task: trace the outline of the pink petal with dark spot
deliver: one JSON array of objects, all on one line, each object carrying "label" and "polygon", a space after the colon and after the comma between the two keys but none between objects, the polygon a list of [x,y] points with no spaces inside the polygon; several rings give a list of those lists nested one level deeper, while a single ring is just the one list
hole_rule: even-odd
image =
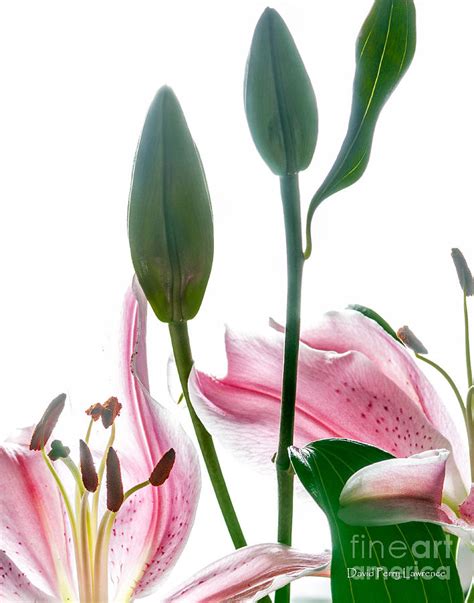
[{"label": "pink petal with dark spot", "polygon": [[0,600],[8,600],[7,596],[14,583],[19,587],[22,583],[28,593],[37,589],[54,598],[59,598],[59,574],[72,585],[72,545],[59,492],[40,452],[28,450],[33,428],[20,430],[14,440],[10,440],[0,445],[0,546],[3,553],[18,570],[17,581],[7,575],[0,589]]},{"label": "pink petal with dark spot", "polygon": [[[355,351],[339,353],[316,350],[303,344],[300,348],[295,427],[295,445],[301,447],[310,442],[326,437],[343,437],[374,445],[400,457],[435,448],[451,449],[451,443],[431,424],[418,404],[364,354]],[[226,337],[228,372],[224,379],[216,379],[196,370],[191,374],[189,388],[197,412],[209,431],[243,458],[262,466],[272,467],[271,460],[277,448],[279,423],[281,381],[284,335],[274,331],[267,336],[248,337],[228,331]],[[460,502],[465,498],[466,491],[455,462],[449,458],[446,487],[451,497]]]},{"label": "pink petal with dark spot", "polygon": [[301,339],[308,345],[316,349],[342,353],[351,350],[359,351],[367,357],[409,397],[418,405],[433,426],[450,441],[455,462],[461,473],[466,490],[470,482],[469,478],[470,474],[467,449],[456,425],[439,396],[408,350],[387,333],[374,321],[355,311],[348,310],[340,312],[327,312],[317,325],[302,332]]},{"label": "pink petal with dark spot", "polygon": [[180,586],[175,592],[164,599],[162,603],[215,603],[219,602],[234,603],[242,603],[256,601],[296,579],[310,575],[329,576],[330,553],[326,552],[319,555],[302,553],[292,548],[276,544],[261,544],[242,548],[206,567]]},{"label": "pink petal with dark spot", "polygon": [[[116,600],[123,600],[124,593],[131,589],[136,597],[148,596],[157,584],[176,562],[187,540],[192,526],[200,492],[200,468],[195,448],[175,417],[152,398],[149,391],[146,352],[146,301],[136,282],[125,298],[124,317],[123,366],[124,388],[123,408],[117,422],[117,438],[115,446],[120,456],[125,489],[148,479],[155,465],[171,447],[176,451],[176,460],[168,480],[160,487],[147,487],[137,492],[126,501],[118,513],[113,530],[110,548],[110,562],[111,592]],[[130,363],[133,354],[132,369]]]},{"label": "pink petal with dark spot", "polygon": [[23,603],[53,603],[59,599],[53,598],[34,586],[29,579],[11,560],[6,554],[0,551],[0,600],[5,602],[12,603],[16,602]]}]

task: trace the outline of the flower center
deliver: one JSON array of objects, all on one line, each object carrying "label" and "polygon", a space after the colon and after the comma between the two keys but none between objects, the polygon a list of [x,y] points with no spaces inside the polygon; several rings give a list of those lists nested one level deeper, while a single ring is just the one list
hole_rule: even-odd
[{"label": "flower center", "polygon": [[[30,450],[39,450],[62,496],[70,526],[73,544],[80,603],[106,603],[108,599],[108,556],[111,535],[116,516],[125,501],[138,490],[150,485],[156,487],[160,486],[167,480],[173,467],[175,456],[174,449],[169,450],[155,466],[149,478],[124,492],[119,458],[113,446],[116,435],[116,426],[115,419],[119,416],[122,406],[115,397],[111,397],[103,404],[95,404],[85,411],[91,417],[85,439],[80,441],[80,461],[79,468],[70,457],[70,449],[58,440],[52,440],[48,454],[45,448],[64,406],[66,396],[60,395],[50,404],[35,429],[30,444]],[[94,423],[102,418],[103,427],[111,431],[99,464],[97,472],[89,445]],[[54,465],[58,461],[63,462],[73,477],[75,491],[73,504],[67,490]],[[106,510],[99,519],[99,505],[104,475],[106,479]]]}]

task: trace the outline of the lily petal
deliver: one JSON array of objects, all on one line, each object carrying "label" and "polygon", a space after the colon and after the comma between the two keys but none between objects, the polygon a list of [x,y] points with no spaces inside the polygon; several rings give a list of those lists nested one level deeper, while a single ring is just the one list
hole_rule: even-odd
[{"label": "lily petal", "polygon": [[[0,446],[0,538],[3,556],[2,561],[7,564],[3,572],[5,580],[0,587],[1,600],[10,600],[7,595],[15,585],[19,588],[22,584],[26,593],[32,593],[36,589],[44,593],[46,598],[51,597],[58,599],[65,593],[73,593],[72,564],[72,551],[67,524],[65,520],[63,503],[40,452],[29,451],[32,428],[20,430],[17,435]],[[8,578],[10,564],[17,568],[17,581]]]},{"label": "lily petal", "polygon": [[[451,443],[432,426],[419,406],[369,359],[358,351],[339,353],[316,350],[302,344],[300,350],[295,425],[295,445],[301,447],[314,440],[329,437],[341,437],[361,441],[384,449],[400,457],[435,448],[451,449]],[[281,379],[284,336],[275,331],[269,336],[247,337],[227,331],[226,336],[226,349],[228,361],[228,371],[225,378],[217,379],[195,370],[190,376],[189,389],[196,411],[209,431],[243,458],[261,465],[268,465],[277,447],[280,406]],[[451,479],[448,488],[452,497],[461,502],[465,497],[466,489],[452,458],[448,462]]]},{"label": "lily petal", "polygon": [[110,545],[110,576],[115,589],[115,600],[123,600],[124,596],[141,597],[150,594],[156,584],[173,566],[185,545],[192,526],[200,492],[200,469],[196,450],[185,432],[171,413],[152,398],[149,389],[146,355],[146,301],[138,285],[135,281],[133,289],[128,292],[125,301],[124,314],[123,369],[125,397],[118,432],[117,443],[126,488],[148,479],[155,465],[171,447],[176,450],[176,460],[168,480],[160,487],[150,486],[138,491],[128,499],[117,514]]},{"label": "lily petal", "polygon": [[317,325],[302,332],[301,340],[314,349],[339,352],[353,350],[361,352],[368,358],[410,398],[417,404],[433,426],[450,441],[455,463],[459,469],[466,488],[469,483],[469,466],[467,449],[456,425],[436,391],[405,347],[399,343],[373,320],[356,311],[348,310],[340,312],[327,312]]},{"label": "lily petal", "polygon": [[53,598],[34,586],[29,579],[11,560],[6,554],[0,551],[0,600],[7,601],[12,603],[16,601],[23,603],[52,603],[58,599]]},{"label": "lily petal", "polygon": [[460,509],[461,517],[468,523],[474,525],[474,483],[471,487],[470,493],[460,506],[459,511]]},{"label": "lily petal", "polygon": [[180,586],[178,590],[164,599],[163,603],[179,602],[184,603],[215,603],[222,600],[227,603],[246,602],[254,602],[298,578],[311,575],[329,576],[330,552],[325,552],[319,555],[302,553],[293,548],[277,544],[260,544],[242,548],[206,567]]},{"label": "lily petal", "polygon": [[377,526],[416,521],[424,521],[438,524],[467,541],[471,538],[473,532],[464,521],[458,520],[450,508],[442,504],[442,493],[447,461],[449,454],[448,450],[432,450],[406,458],[389,459],[363,468],[350,477],[341,492],[339,516],[342,520],[351,525]]}]

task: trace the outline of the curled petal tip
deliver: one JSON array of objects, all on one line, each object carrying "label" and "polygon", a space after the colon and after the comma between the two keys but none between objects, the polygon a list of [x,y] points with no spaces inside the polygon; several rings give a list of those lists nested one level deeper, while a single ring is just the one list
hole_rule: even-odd
[{"label": "curled petal tip", "polygon": [[156,486],[161,486],[168,478],[170,474],[174,464],[176,456],[174,449],[171,449],[166,452],[157,464],[153,470],[150,476],[149,480],[151,485]]},{"label": "curled petal tip", "polygon": [[66,394],[60,394],[50,403],[34,430],[30,443],[30,450],[40,450],[45,446],[51,435],[64,408],[66,398]]},{"label": "curled petal tip", "polygon": [[108,453],[106,462],[107,476],[106,482],[107,496],[107,507],[109,511],[116,512],[120,509],[124,499],[124,495],[120,464],[117,454],[114,448],[110,446]]}]

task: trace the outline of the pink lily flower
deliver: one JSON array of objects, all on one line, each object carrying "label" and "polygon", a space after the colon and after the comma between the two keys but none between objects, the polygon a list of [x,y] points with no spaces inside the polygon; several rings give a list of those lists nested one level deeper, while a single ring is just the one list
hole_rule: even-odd
[{"label": "pink lily flower", "polygon": [[[412,494],[431,497],[440,506],[442,499],[456,513],[461,514],[464,522],[472,521],[472,495],[466,498],[470,489],[469,468],[469,455],[456,426],[433,387],[416,364],[407,349],[384,331],[376,322],[353,310],[330,312],[313,328],[302,332],[299,365],[295,429],[295,446],[301,447],[312,441],[330,437],[353,439],[382,448],[400,459],[386,462],[407,476],[412,475]],[[195,369],[190,378],[190,392],[197,412],[209,431],[244,459],[269,467],[277,445],[284,337],[279,328],[265,336],[248,337],[228,331],[225,338],[228,367],[227,376],[217,379]],[[392,479],[395,475],[383,480],[384,488],[391,479],[394,487],[405,482],[401,479]],[[367,489],[357,489],[358,495],[365,496]],[[370,474],[370,467],[361,471],[365,477]],[[347,495],[355,493],[348,486]],[[387,466],[382,464],[380,476]]]},{"label": "pink lily flower", "polygon": [[[47,455],[46,447],[64,406],[65,395],[58,396],[50,405],[33,432],[31,428],[20,430],[15,437],[0,445],[0,600],[28,602],[79,601],[83,603],[129,602],[152,593],[176,562],[186,542],[194,519],[200,488],[200,470],[195,448],[172,414],[152,399],[149,391],[146,357],[146,300],[136,284],[126,296],[122,360],[124,381],[123,406],[113,397],[104,404],[94,404],[87,412],[91,417],[88,432],[81,444],[80,470],[72,461],[69,449],[56,439]],[[231,594],[238,600],[252,600],[303,575],[326,575],[330,554],[307,555],[272,544],[243,548],[196,574],[184,587],[187,593],[183,600],[221,601]],[[86,441],[93,439],[92,427],[100,417],[110,436],[98,472]],[[76,484],[76,508],[68,486]],[[62,459],[66,467],[59,468]]]},{"label": "pink lily flower", "polygon": [[[11,601],[78,601],[84,602],[129,601],[150,594],[176,562],[187,540],[194,518],[200,490],[200,470],[195,448],[184,431],[169,412],[152,400],[149,393],[146,362],[144,304],[140,308],[134,294],[129,292],[125,301],[123,360],[124,389],[123,409],[116,403],[92,406],[90,428],[101,414],[105,426],[109,425],[110,436],[103,459],[107,460],[107,487],[96,486],[102,479],[104,463],[96,473],[88,446],[83,442],[81,446],[82,485],[78,468],[68,455],[64,460],[67,466],[71,467],[80,487],[58,467],[61,463],[57,460],[53,463],[46,453],[47,441],[63,407],[65,396],[57,397],[32,434],[31,429],[22,430],[17,438],[0,445],[0,530],[3,550],[0,555],[0,599]],[[78,501],[75,509],[68,485],[76,486]],[[99,497],[99,491],[108,496],[106,505]],[[129,368],[132,353],[134,358],[133,375]],[[95,439],[90,429],[86,441]],[[57,440],[51,450],[57,450]]]}]

